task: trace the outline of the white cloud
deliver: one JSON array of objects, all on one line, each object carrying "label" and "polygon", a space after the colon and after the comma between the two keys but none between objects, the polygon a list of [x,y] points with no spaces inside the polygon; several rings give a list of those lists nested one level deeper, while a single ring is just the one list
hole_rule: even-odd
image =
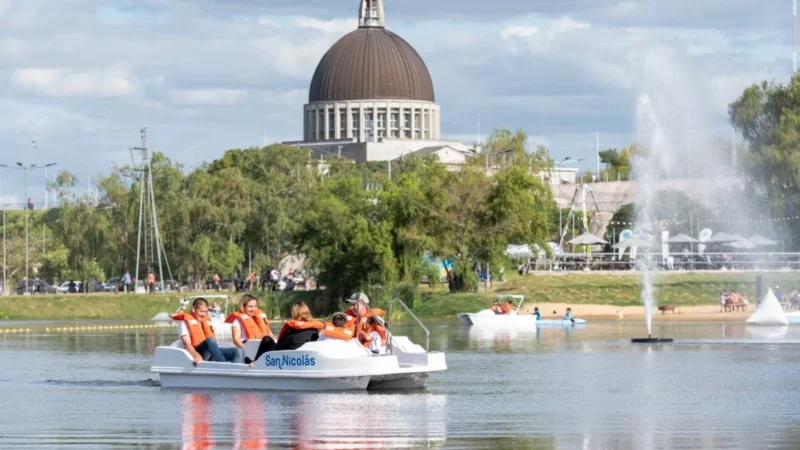
[{"label": "white cloud", "polygon": [[546,51],[551,48],[554,42],[563,35],[576,31],[583,30],[590,28],[590,24],[574,20],[568,17],[564,17],[553,21],[545,28],[535,26],[519,25],[508,25],[501,30],[501,35],[507,42],[510,49],[514,54],[522,50],[517,46],[517,41],[521,40],[528,44],[528,48],[540,51]]},{"label": "white cloud", "polygon": [[13,70],[11,77],[12,83],[17,87],[43,95],[53,97],[123,97],[131,95],[135,90],[135,84],[130,75],[124,70],[117,68],[111,68],[103,70],[90,70],[86,71],[49,68],[27,68]]},{"label": "white cloud", "polygon": [[323,32],[323,33],[338,34],[344,34],[353,31],[358,25],[358,20],[349,18],[344,19],[322,20],[316,18],[303,16],[295,18],[294,23],[297,26],[301,28],[308,28]]},{"label": "white cloud", "polygon": [[231,105],[243,102],[247,96],[247,91],[242,89],[211,88],[213,89],[174,89],[169,92],[170,97],[175,103],[190,105]]},{"label": "white cloud", "polygon": [[688,46],[687,53],[692,56],[699,56],[712,54],[713,50],[709,47],[700,45],[695,45],[693,44]]}]

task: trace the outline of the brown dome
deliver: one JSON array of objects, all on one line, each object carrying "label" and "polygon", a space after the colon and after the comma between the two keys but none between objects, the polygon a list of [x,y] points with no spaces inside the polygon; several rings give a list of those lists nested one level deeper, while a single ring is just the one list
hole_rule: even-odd
[{"label": "brown dome", "polygon": [[321,60],[313,76],[309,93],[309,103],[331,101],[382,99],[416,100],[434,102],[434,93],[432,79],[422,58],[405,40],[384,28],[378,27],[364,27],[353,31],[336,42]]}]

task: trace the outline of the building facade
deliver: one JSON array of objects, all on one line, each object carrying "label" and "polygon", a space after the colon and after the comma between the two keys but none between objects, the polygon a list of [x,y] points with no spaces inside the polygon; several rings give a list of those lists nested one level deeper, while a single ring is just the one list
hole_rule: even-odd
[{"label": "building facade", "polygon": [[426,148],[444,145],[454,146],[461,151],[472,151],[459,142],[441,140],[441,110],[435,99],[433,82],[426,65],[414,48],[402,38],[387,29],[383,0],[360,0],[359,15],[359,27],[336,42],[321,59],[311,79],[308,102],[303,108],[303,141],[287,142],[287,144],[308,148],[313,152],[347,157],[358,162],[390,160]]}]

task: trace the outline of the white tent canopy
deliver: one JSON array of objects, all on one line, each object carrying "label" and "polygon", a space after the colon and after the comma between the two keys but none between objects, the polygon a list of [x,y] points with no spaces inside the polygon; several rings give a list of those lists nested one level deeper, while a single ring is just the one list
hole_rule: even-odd
[{"label": "white tent canopy", "polygon": [[770,288],[767,293],[754,312],[747,320],[747,324],[757,325],[776,326],[788,325],[788,321],[781,305],[772,290]]},{"label": "white tent canopy", "polygon": [[779,243],[775,241],[764,237],[757,234],[755,234],[746,240],[750,242],[756,246],[773,246]]},{"label": "white tent canopy", "polygon": [[636,237],[631,237],[614,245],[613,248],[616,249],[634,247],[642,247],[644,248],[652,246],[650,243],[640,238]]},{"label": "white tent canopy", "polygon": [[737,237],[724,232],[718,232],[710,238],[704,242],[704,244],[717,243],[722,243],[735,242],[741,240],[741,236]]},{"label": "white tent canopy", "polygon": [[674,236],[666,241],[668,243],[695,243],[700,242],[700,241],[685,234],[682,233],[675,236]]},{"label": "white tent canopy", "polygon": [[585,245],[606,244],[606,241],[588,232],[587,232],[575,238],[568,242],[569,244],[574,245]]}]

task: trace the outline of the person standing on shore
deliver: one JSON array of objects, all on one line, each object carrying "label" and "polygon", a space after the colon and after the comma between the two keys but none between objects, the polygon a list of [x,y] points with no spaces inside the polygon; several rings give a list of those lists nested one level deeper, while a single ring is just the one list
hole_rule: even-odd
[{"label": "person standing on shore", "polygon": [[126,270],[125,274],[123,276],[123,292],[128,294],[131,283],[131,277],[129,271]]}]

